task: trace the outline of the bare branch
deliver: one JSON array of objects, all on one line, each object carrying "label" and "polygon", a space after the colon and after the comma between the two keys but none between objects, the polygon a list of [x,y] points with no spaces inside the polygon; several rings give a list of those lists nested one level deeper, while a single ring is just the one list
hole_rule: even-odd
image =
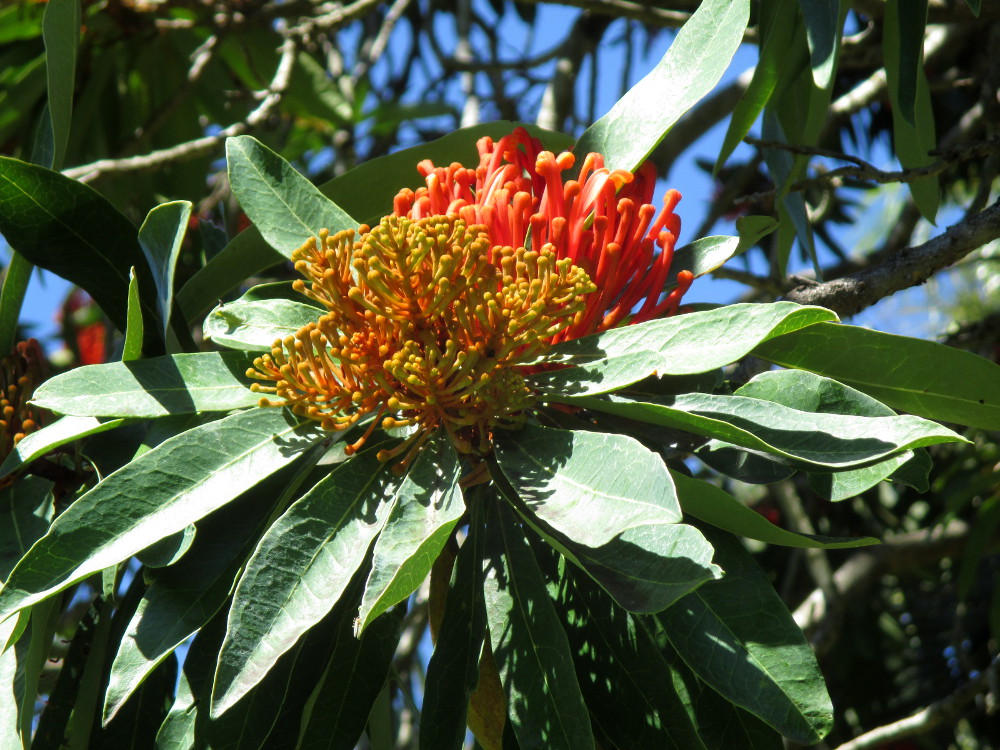
[{"label": "bare branch", "polygon": [[[636,20],[646,24],[668,27],[681,27],[690,17],[692,13],[663,9],[643,3],[629,0],[555,0],[556,4],[577,7],[592,13]],[[692,11],[698,3],[692,3]]]},{"label": "bare branch", "polygon": [[886,540],[884,544],[859,550],[834,572],[833,583],[838,595],[834,601],[829,600],[822,590],[817,587],[793,612],[794,620],[805,633],[817,655],[821,656],[829,651],[836,641],[842,616],[851,603],[861,597],[883,574],[904,572],[961,552],[968,540],[971,528],[964,521],[954,520],[944,527],[933,530],[904,533]]},{"label": "bare branch", "polygon": [[228,138],[242,133],[264,121],[278,105],[289,82],[298,45],[293,37],[287,37],[282,46],[280,58],[274,75],[268,87],[262,94],[262,102],[242,121],[234,123],[214,134],[139,156],[116,159],[104,159],[85,165],[64,170],[63,175],[86,183],[108,174],[132,172],[155,168],[168,163],[197,157],[212,150]]},{"label": "bare branch", "polygon": [[[847,180],[868,181],[880,184],[901,183],[910,183],[925,177],[941,174],[953,166],[964,161],[985,159],[1000,153],[1000,139],[975,141],[958,145],[946,150],[934,150],[929,153],[944,156],[940,159],[926,166],[895,171],[882,170],[856,156],[826,149],[762,140],[748,136],[743,140],[749,144],[764,148],[780,149],[798,154],[817,156],[850,162],[855,165],[837,168],[794,182],[789,190],[800,191],[815,187],[839,187]],[[753,202],[776,194],[776,190],[758,192],[735,199],[735,203]]]},{"label": "bare branch", "polygon": [[963,713],[967,705],[973,701],[980,693],[990,690],[990,683],[1000,675],[1000,656],[996,656],[983,672],[960,687],[951,694],[908,717],[865,733],[846,743],[839,746],[836,750],[864,750],[881,747],[904,738],[926,733],[945,723],[951,723]]},{"label": "bare branch", "polygon": [[918,246],[904,249],[877,265],[847,276],[811,286],[800,286],[788,293],[784,299],[806,305],[820,305],[833,310],[843,316],[853,315],[895,292],[921,284],[937,271],[951,265],[975,250],[1000,237],[1000,200],[982,212],[949,228],[946,232]]}]

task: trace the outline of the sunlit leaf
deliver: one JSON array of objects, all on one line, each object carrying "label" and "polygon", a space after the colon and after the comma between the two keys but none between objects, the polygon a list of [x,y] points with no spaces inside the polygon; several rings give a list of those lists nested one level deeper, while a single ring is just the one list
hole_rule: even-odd
[{"label": "sunlit leaf", "polygon": [[244,210],[262,234],[266,242],[278,252],[288,257],[309,239],[317,236],[322,228],[334,233],[346,229],[356,229],[359,223],[323,194],[280,156],[250,136],[238,136],[227,140],[226,146],[230,183]]},{"label": "sunlit leaf", "polygon": [[173,302],[174,280],[174,273],[193,205],[188,201],[176,201],[158,205],[150,211],[139,230],[138,239],[152,272],[157,292],[156,300],[160,315],[161,329],[165,338],[170,322],[170,315]]},{"label": "sunlit leaf", "polygon": [[358,617],[358,629],[361,633],[367,625],[382,612],[409,596],[425,578],[452,531],[465,510],[462,494],[457,485],[461,470],[457,454],[449,439],[440,433],[426,444],[407,473],[397,492],[397,497],[373,550],[372,570],[367,581]]},{"label": "sunlit leaf", "polygon": [[892,408],[932,419],[987,429],[1000,429],[1000,366],[974,354],[930,341],[889,334],[853,326],[821,324],[762,344],[755,349],[754,355],[779,365],[810,371],[831,378],[870,395]]},{"label": "sunlit leaf", "polygon": [[736,304],[615,329],[558,344],[551,349],[543,361],[573,366],[568,368],[539,373],[528,378],[530,384],[550,396],[599,394],[631,384],[651,375],[686,375],[707,372],[740,359],[764,341],[782,334],[836,318],[833,312],[817,307],[802,307],[792,303],[780,302],[773,304]]},{"label": "sunlit leaf", "polygon": [[211,353],[207,352],[166,356],[152,359],[84,366],[70,371],[45,382],[36,390],[33,400],[38,406],[63,414],[100,417],[159,417],[177,414],[212,411],[224,411],[257,405],[261,397],[250,390],[251,380],[244,375],[252,360],[246,354],[235,352]]},{"label": "sunlit leaf", "polygon": [[282,339],[293,334],[308,323],[316,321],[323,313],[317,308],[307,304],[281,299],[255,301],[237,301],[220,305],[206,317],[203,328],[204,336],[223,346],[246,351],[269,352],[277,339]]},{"label": "sunlit leaf", "polygon": [[177,531],[222,506],[275,471],[297,459],[303,451],[324,437],[309,421],[291,418],[284,409],[256,409],[203,425],[164,442],[110,476],[66,509],[20,562],[0,592],[0,620],[138,552],[158,540]]},{"label": "sunlit leaf", "polygon": [[749,19],[749,3],[745,0],[705,0],[679,31],[664,56],[655,68],[625,94],[610,111],[587,129],[577,142],[574,151],[582,157],[591,152],[603,153],[608,169],[635,170],[666,135],[679,118],[718,83],[740,44]]},{"label": "sunlit leaf", "polygon": [[234,594],[234,599],[215,677],[213,716],[220,716],[259,682],[282,654],[289,650],[307,630],[329,613],[348,586],[398,496],[401,480],[376,458],[378,445],[341,464],[294,504],[267,530],[249,561]]}]

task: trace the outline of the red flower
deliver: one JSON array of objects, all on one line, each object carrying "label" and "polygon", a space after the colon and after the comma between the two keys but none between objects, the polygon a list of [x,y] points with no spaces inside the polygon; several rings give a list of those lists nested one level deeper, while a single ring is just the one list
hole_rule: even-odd
[{"label": "red flower", "polygon": [[601,154],[587,154],[577,179],[562,182],[562,173],[574,165],[576,157],[569,151],[557,155],[543,150],[539,140],[531,137],[522,127],[497,142],[486,136],[477,142],[481,162],[476,170],[454,163],[444,169],[426,160],[417,165],[427,184],[416,191],[402,189],[394,201],[394,214],[415,218],[456,213],[469,224],[485,225],[493,246],[517,248],[528,245],[551,250],[558,259],[569,258],[597,284],[597,292],[587,296],[585,316],[553,337],[553,343],[612,328],[626,321],[636,323],[675,313],[694,276],[688,271],[678,272],[675,288],[664,294],[681,219],[672,211],[682,196],[675,190],[668,190],[660,213],[650,202],[655,184],[655,168],[647,163],[634,174],[627,171],[606,169]]}]

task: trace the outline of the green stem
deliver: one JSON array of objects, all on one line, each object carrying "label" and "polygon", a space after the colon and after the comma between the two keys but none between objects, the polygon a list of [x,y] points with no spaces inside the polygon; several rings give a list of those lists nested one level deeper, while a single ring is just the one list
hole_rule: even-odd
[{"label": "green stem", "polygon": [[11,260],[4,276],[3,284],[0,293],[0,356],[4,356],[10,352],[14,346],[21,309],[32,271],[34,266],[20,254],[11,249]]}]

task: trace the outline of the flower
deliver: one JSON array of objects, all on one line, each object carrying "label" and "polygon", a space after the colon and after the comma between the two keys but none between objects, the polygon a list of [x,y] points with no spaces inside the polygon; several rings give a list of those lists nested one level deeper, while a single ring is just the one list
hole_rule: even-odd
[{"label": "flower", "polygon": [[325,430],[344,430],[373,414],[367,433],[346,449],[350,455],[362,446],[376,426],[416,428],[410,438],[395,449],[379,453],[383,461],[407,452],[397,468],[404,469],[435,430],[444,427],[459,452],[485,454],[489,449],[493,429],[518,425],[535,399],[516,365],[542,353],[564,329],[576,325],[585,313],[584,297],[596,289],[586,273],[567,258],[559,259],[547,245],[538,250],[496,244],[485,228],[452,214],[417,218],[386,216],[377,227],[337,233],[322,232],[293,253],[296,268],[309,282],[297,281],[294,288],[326,306],[329,312],[285,339],[276,341],[270,353],[256,359],[247,376],[275,384],[253,383],[254,391],[274,394],[277,400],[261,398],[261,406],[288,406],[298,414],[318,421]]},{"label": "flower", "polygon": [[471,224],[484,224],[493,245],[517,247],[524,245],[545,249],[583,269],[597,286],[597,293],[588,297],[585,315],[553,336],[553,343],[612,328],[624,322],[637,323],[675,313],[694,276],[687,270],[677,272],[676,287],[665,293],[674,248],[680,229],[680,218],[672,211],[682,196],[675,190],[667,191],[660,214],[650,202],[655,184],[655,168],[647,163],[634,174],[627,171],[606,169],[601,154],[587,154],[577,179],[562,183],[562,173],[574,166],[576,157],[570,152],[557,155],[543,150],[539,140],[531,137],[522,127],[495,143],[489,136],[478,141],[480,165],[474,170],[457,163],[441,168],[426,160],[417,165],[426,187],[400,190],[394,201],[394,214],[415,219],[438,214],[456,214]]},{"label": "flower", "polygon": [[37,340],[29,339],[17,344],[14,350],[0,361],[0,422],[0,458],[5,457],[11,452],[16,444],[28,434],[39,428],[40,413],[27,403],[36,388],[44,378],[44,356]]}]

